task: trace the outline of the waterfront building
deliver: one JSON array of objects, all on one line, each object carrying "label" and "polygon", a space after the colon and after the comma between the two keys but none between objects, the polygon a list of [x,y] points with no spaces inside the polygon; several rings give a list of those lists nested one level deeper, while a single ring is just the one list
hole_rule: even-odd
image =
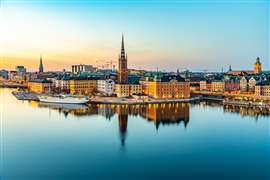
[{"label": "waterfront building", "polygon": [[32,80],[28,81],[27,86],[29,90],[29,91],[37,93],[49,93],[51,90],[52,82],[48,80],[44,79],[34,79],[36,80]]},{"label": "waterfront building", "polygon": [[92,72],[96,69],[91,65],[79,64],[77,65],[72,65],[72,73],[75,74],[79,74],[83,72]]},{"label": "waterfront building", "polygon": [[55,83],[55,87],[58,91],[68,93],[70,92],[70,76],[67,74],[63,74],[65,75],[59,75],[56,79]]},{"label": "waterfront building", "polygon": [[255,89],[255,95],[259,97],[266,97],[270,98],[270,82],[269,80],[267,81],[263,81],[259,83],[256,84]]},{"label": "waterfront building", "polygon": [[44,72],[44,68],[41,54],[40,56],[40,60],[39,67],[39,73],[43,73]]},{"label": "waterfront building", "polygon": [[129,97],[130,95],[130,88],[129,84],[116,84],[115,87],[115,93],[117,96],[118,97]]},{"label": "waterfront building", "polygon": [[16,66],[15,69],[17,73],[26,73],[26,68],[23,66]]},{"label": "waterfront building", "polygon": [[221,80],[214,80],[213,82],[212,80],[211,87],[211,91],[214,92],[224,92],[225,90],[225,82]]},{"label": "waterfront building", "polygon": [[240,91],[242,92],[246,92],[248,89],[248,81],[246,76],[242,76],[242,78],[240,80]]},{"label": "waterfront building", "polygon": [[122,39],[121,52],[119,57],[118,66],[118,84],[127,84],[128,82],[128,77],[127,60],[127,54],[125,53],[124,42],[124,37],[122,34]]},{"label": "waterfront building", "polygon": [[262,69],[262,65],[261,64],[260,59],[258,56],[254,65],[254,73],[256,74],[261,73]]},{"label": "waterfront building", "polygon": [[111,79],[106,79],[104,80],[98,80],[97,83],[97,90],[102,93],[110,96],[110,95],[114,94],[114,92],[115,82]]},{"label": "waterfront building", "polygon": [[190,83],[188,82],[183,78],[179,75],[159,75],[152,78],[147,78],[143,81],[139,81],[142,86],[143,90],[143,94],[144,94],[150,97],[158,99],[181,99],[190,98]]},{"label": "waterfront building", "polygon": [[140,84],[116,84],[115,87],[115,93],[117,96],[118,97],[128,97],[134,95],[138,95],[142,94],[143,90],[142,92],[142,85]]},{"label": "waterfront building", "polygon": [[252,76],[248,81],[248,91],[250,92],[254,92],[255,90],[255,85],[260,82],[260,77],[256,76]]},{"label": "waterfront building", "polygon": [[229,79],[231,80],[226,80],[225,83],[225,91],[239,91],[240,89],[240,81],[237,79]]},{"label": "waterfront building", "polygon": [[70,80],[70,93],[73,94],[82,95],[86,95],[91,96],[97,89],[97,80],[96,78],[88,77],[75,77]]},{"label": "waterfront building", "polygon": [[196,91],[200,91],[200,84],[198,83],[190,82],[190,91],[192,92]]},{"label": "waterfront building", "polygon": [[23,84],[27,83],[31,78],[32,74],[30,73],[19,73],[16,71],[10,71],[8,76],[10,81]]},{"label": "waterfront building", "polygon": [[200,91],[211,91],[211,81],[209,80],[202,80],[204,81],[200,81]]}]

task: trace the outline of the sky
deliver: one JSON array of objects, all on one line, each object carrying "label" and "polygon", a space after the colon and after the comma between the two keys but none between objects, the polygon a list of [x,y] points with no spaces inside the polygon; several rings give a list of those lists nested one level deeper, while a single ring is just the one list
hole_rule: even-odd
[{"label": "sky", "polygon": [[230,64],[233,70],[245,70],[252,69],[257,56],[261,58],[264,70],[270,69],[269,48],[269,1],[265,0],[260,1],[252,0],[239,1],[199,0],[194,1],[176,0],[98,0],[0,0],[0,68],[14,69],[16,65],[24,65],[28,70],[33,71],[38,69],[39,58],[42,54],[45,70],[60,70],[65,69],[70,70],[71,64],[86,64],[101,65],[111,61],[117,63],[120,50],[122,33],[124,34],[126,51],[128,55],[128,68],[154,70],[168,70],[172,71],[189,69],[195,71],[201,71],[205,70],[216,71],[227,70]]}]

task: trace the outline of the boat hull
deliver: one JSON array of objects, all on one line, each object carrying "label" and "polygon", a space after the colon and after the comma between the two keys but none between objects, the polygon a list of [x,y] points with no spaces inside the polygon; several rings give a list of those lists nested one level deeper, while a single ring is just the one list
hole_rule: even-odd
[{"label": "boat hull", "polygon": [[69,97],[61,98],[53,97],[49,97],[43,98],[45,97],[39,97],[40,102],[46,103],[50,103],[65,104],[85,104],[90,100],[87,98],[83,98]]}]

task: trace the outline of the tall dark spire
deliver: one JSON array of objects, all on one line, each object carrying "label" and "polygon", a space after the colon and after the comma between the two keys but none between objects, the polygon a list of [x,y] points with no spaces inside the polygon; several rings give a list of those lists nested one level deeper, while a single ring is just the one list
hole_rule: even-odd
[{"label": "tall dark spire", "polygon": [[125,54],[124,41],[124,36],[122,33],[122,37],[121,50],[121,56],[120,54],[121,58],[125,59],[123,58],[125,58]]},{"label": "tall dark spire", "polygon": [[39,73],[42,73],[44,71],[42,59],[42,56],[40,54],[40,60],[39,69]]},{"label": "tall dark spire", "polygon": [[122,36],[121,51],[118,63],[118,83],[121,84],[127,84],[128,82],[128,77],[127,60],[127,56],[125,52],[124,43],[124,36],[122,33]]},{"label": "tall dark spire", "polygon": [[122,32],[122,43],[121,50],[124,51],[124,36]]}]

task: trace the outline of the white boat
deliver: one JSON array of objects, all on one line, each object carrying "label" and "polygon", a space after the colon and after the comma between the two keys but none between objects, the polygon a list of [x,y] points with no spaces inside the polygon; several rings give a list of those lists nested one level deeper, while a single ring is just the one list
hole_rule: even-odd
[{"label": "white boat", "polygon": [[40,101],[40,102],[51,103],[68,104],[84,104],[88,102],[89,100],[89,98],[85,96],[79,96],[63,95],[56,95],[52,96],[40,96],[38,97]]}]

